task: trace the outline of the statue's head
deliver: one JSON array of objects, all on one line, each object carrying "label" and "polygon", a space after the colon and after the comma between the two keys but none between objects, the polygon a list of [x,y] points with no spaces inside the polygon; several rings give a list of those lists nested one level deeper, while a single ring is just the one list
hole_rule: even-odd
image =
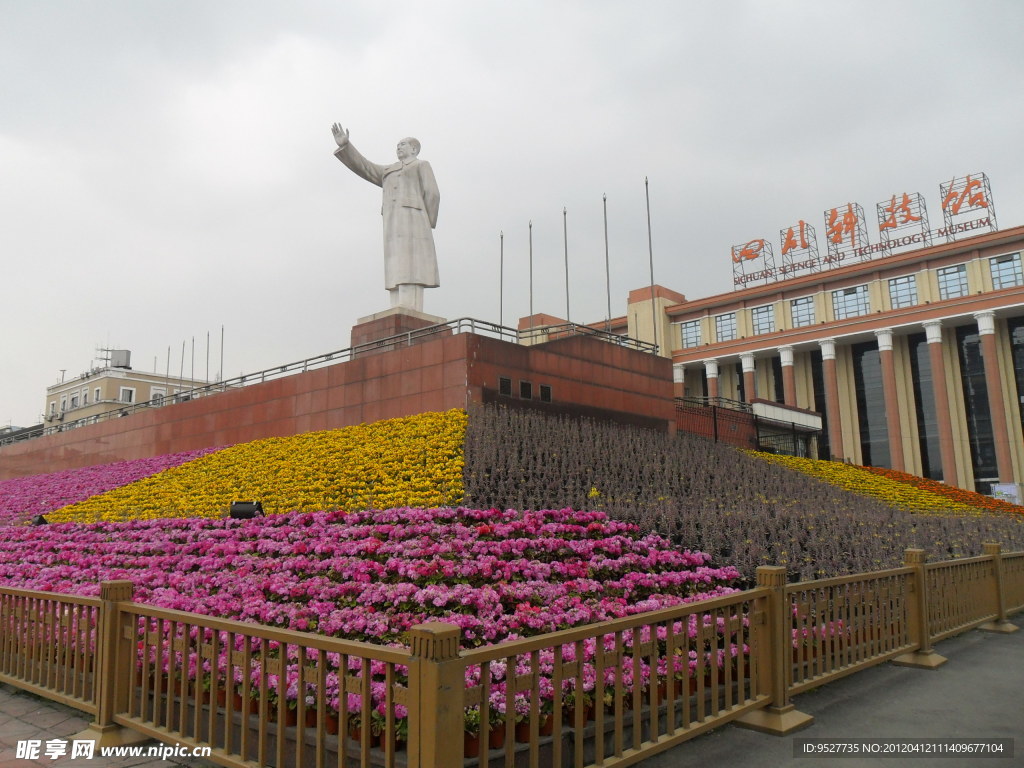
[{"label": "statue's head", "polygon": [[418,156],[421,147],[420,143],[416,138],[408,137],[399,141],[397,148],[397,155],[400,160],[406,160]]}]

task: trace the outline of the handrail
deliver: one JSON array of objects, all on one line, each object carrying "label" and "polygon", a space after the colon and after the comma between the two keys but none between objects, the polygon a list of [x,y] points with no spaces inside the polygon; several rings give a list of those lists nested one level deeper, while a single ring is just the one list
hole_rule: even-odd
[{"label": "handrail", "polygon": [[723,397],[702,397],[686,396],[676,398],[677,404],[704,407],[718,407],[746,413],[752,413],[752,404]]}]

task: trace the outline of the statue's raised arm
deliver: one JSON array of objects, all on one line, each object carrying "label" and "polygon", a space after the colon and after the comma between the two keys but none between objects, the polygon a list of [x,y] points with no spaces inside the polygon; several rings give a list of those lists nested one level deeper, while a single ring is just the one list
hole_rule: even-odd
[{"label": "statue's raised arm", "polygon": [[372,163],[361,155],[349,141],[349,132],[338,123],[333,123],[332,130],[337,147],[334,154],[347,167],[357,175],[383,188],[382,208],[384,239],[385,285],[391,296],[391,304],[423,312],[423,288],[439,286],[438,268],[432,230],[436,225],[439,202],[439,192],[430,164],[419,159],[420,142],[413,138],[402,139],[397,146],[398,162],[387,165]]},{"label": "statue's raised arm", "polygon": [[339,149],[344,149],[349,141],[349,131],[345,129],[338,123],[334,123],[332,129],[334,137]]}]

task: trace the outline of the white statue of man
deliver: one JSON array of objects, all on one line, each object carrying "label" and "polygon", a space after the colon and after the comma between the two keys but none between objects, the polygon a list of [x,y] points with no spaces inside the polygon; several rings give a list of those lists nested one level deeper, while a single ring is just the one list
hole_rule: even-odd
[{"label": "white statue of man", "polygon": [[403,138],[397,145],[398,162],[381,166],[366,160],[349,141],[349,132],[336,122],[333,126],[333,134],[338,147],[334,154],[342,163],[359,176],[383,188],[382,210],[385,272],[385,285],[390,294],[392,307],[402,306],[423,312],[423,288],[439,286],[436,252],[431,231],[436,225],[439,203],[439,191],[429,162],[418,159],[421,144],[414,138]]}]

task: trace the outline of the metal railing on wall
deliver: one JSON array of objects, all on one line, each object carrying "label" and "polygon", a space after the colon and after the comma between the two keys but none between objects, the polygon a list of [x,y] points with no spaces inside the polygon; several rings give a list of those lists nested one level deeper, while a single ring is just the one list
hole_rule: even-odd
[{"label": "metal railing on wall", "polygon": [[794,422],[782,422],[764,419],[754,413],[750,404],[724,398],[703,398],[685,397],[676,399],[676,422],[677,430],[699,435],[737,447],[813,458],[817,458],[818,431],[809,431]]},{"label": "metal railing on wall", "polygon": [[407,646],[386,647],[164,609],[133,602],[130,581],[103,582],[99,599],[0,588],[0,680],[94,714],[93,737],[99,742],[123,739],[117,727],[183,745],[210,746],[215,761],[227,766],[370,765],[451,768],[472,764],[588,767],[640,760],[731,721],[782,735],[810,721],[790,705],[793,695],[885,661],[930,668],[945,661],[931,647],[938,639],[974,628],[1011,631],[1006,615],[1024,608],[1024,552],[1003,554],[998,544],[986,544],[983,557],[927,564],[923,550],[907,550],[903,568],[790,585],[785,567],[758,567],[756,589],[567,630],[478,648],[461,649],[458,626],[435,622],[412,627]]},{"label": "metal railing on wall", "polygon": [[367,353],[412,346],[435,337],[464,333],[478,334],[511,342],[535,344],[576,336],[584,336],[638,351],[656,354],[658,347],[651,343],[582,325],[571,323],[520,330],[471,318],[459,318],[313,357],[181,391],[152,400],[136,403],[123,403],[109,411],[80,419],[67,419],[69,411],[62,414],[65,420],[58,424],[28,428],[13,435],[0,437],[0,446],[38,437],[67,431],[89,425],[132,415],[139,412],[190,401],[242,387],[265,382],[352,360]]}]

